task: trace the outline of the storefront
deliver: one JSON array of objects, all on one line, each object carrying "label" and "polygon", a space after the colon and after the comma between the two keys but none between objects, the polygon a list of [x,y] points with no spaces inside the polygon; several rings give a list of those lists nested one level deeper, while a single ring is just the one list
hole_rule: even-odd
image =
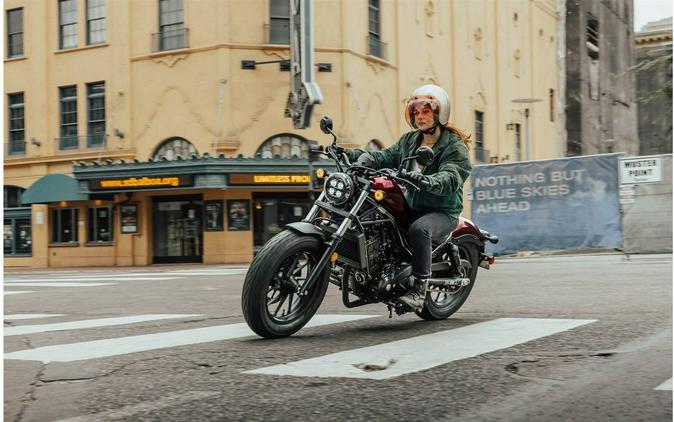
[{"label": "storefront", "polygon": [[[302,219],[311,205],[309,182],[318,187],[322,184],[309,176],[309,162],[305,159],[216,158],[206,155],[200,158],[138,162],[74,164],[72,177],[59,175],[61,182],[72,178],[77,188],[77,197],[64,198],[54,195],[58,188],[28,190],[33,216],[39,216],[40,222],[33,220],[33,254],[30,266],[39,267],[88,266],[117,266],[177,263],[248,263],[261,246],[288,223]],[[332,162],[316,162],[315,167],[332,168]]]}]

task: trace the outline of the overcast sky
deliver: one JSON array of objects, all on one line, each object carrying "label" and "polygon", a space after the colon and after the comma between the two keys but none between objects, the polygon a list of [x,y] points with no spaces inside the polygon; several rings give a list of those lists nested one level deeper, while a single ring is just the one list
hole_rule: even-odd
[{"label": "overcast sky", "polygon": [[639,31],[643,25],[649,22],[672,16],[672,0],[634,0],[634,30]]}]

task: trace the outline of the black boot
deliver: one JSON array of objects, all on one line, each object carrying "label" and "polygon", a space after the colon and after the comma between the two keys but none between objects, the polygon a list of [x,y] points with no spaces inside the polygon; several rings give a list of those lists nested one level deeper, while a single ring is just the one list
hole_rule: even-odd
[{"label": "black boot", "polygon": [[421,279],[415,279],[415,284],[405,295],[398,298],[398,303],[412,309],[419,309],[423,308],[425,302],[428,285],[428,281]]}]

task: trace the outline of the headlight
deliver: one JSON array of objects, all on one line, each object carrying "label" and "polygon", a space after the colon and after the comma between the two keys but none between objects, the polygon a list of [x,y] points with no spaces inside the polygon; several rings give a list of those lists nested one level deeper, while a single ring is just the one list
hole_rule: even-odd
[{"label": "headlight", "polygon": [[324,189],[328,200],[336,205],[340,205],[346,202],[353,195],[354,189],[353,183],[350,177],[343,173],[333,173],[326,179]]}]

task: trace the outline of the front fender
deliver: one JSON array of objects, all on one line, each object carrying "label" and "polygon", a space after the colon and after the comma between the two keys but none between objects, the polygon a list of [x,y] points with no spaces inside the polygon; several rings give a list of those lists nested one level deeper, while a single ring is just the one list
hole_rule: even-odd
[{"label": "front fender", "polygon": [[285,228],[289,229],[300,234],[316,236],[322,241],[326,240],[328,234],[317,227],[312,223],[300,221],[301,222],[294,222],[286,225]]}]

